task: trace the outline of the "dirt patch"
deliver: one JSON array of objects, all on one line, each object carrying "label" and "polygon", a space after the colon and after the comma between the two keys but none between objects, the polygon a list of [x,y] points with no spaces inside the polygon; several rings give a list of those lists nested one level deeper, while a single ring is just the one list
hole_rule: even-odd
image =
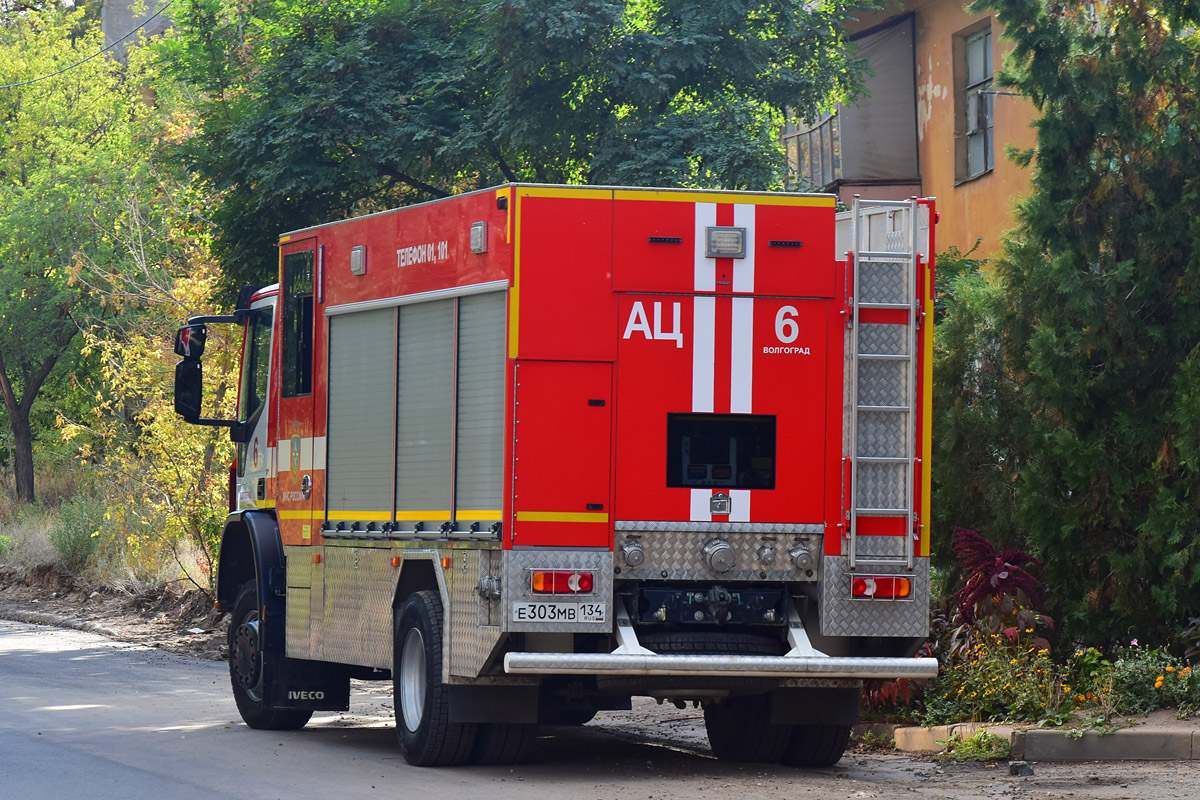
[{"label": "dirt patch", "polygon": [[71,623],[83,623],[82,627],[120,640],[211,660],[224,660],[228,616],[216,613],[208,595],[194,588],[167,585],[136,594],[118,592],[108,588],[84,585],[58,565],[46,563],[27,572],[0,565],[0,617],[74,627]]}]

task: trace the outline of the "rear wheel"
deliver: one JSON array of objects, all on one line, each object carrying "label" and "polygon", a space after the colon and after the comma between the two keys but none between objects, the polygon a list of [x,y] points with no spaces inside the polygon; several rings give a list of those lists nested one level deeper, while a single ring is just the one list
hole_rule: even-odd
[{"label": "rear wheel", "polygon": [[437,592],[427,590],[414,593],[405,603],[397,616],[394,639],[393,683],[397,735],[402,752],[409,763],[418,766],[446,766],[464,764],[471,754],[476,736],[476,724],[450,723],[448,689],[442,682],[443,612]]},{"label": "rear wheel", "polygon": [[758,695],[730,697],[719,703],[706,704],[704,711],[705,726],[713,753],[718,759],[737,762],[756,762],[777,763],[783,757],[792,734],[792,725],[770,724],[769,694]]},{"label": "rear wheel", "polygon": [[852,725],[816,725],[795,725],[791,739],[783,756],[782,763],[798,767],[830,767],[841,759],[849,742]]},{"label": "rear wheel", "polygon": [[536,739],[536,724],[514,723],[484,723],[479,726],[478,737],[470,761],[482,765],[513,765],[523,762],[529,754]]},{"label": "rear wheel", "polygon": [[250,728],[273,730],[295,730],[303,727],[312,716],[313,711],[292,709],[278,710],[268,708],[265,701],[270,688],[269,682],[272,675],[277,675],[282,666],[282,654],[264,652],[262,641],[257,582],[253,580],[243,584],[238,593],[228,633],[229,661],[232,689],[240,715]]}]

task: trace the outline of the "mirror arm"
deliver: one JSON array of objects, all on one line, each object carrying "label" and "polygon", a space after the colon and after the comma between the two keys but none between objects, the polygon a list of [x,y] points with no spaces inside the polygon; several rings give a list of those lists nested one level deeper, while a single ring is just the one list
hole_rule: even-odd
[{"label": "mirror arm", "polygon": [[188,326],[207,324],[240,324],[249,313],[249,309],[240,309],[232,315],[206,315],[190,317],[187,322]]}]

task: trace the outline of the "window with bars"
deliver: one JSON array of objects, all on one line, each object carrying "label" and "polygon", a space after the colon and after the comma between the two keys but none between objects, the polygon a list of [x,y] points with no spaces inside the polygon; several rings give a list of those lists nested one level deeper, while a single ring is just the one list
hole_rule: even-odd
[{"label": "window with bars", "polygon": [[988,27],[965,36],[963,42],[963,56],[960,71],[960,84],[962,91],[962,140],[965,144],[960,161],[960,180],[971,179],[994,168],[994,106],[992,56],[992,34]]},{"label": "window with bars", "polygon": [[789,112],[782,136],[786,150],[789,167],[789,184],[804,189],[822,189],[842,177],[840,134],[837,114],[826,115],[814,124],[807,123]]}]

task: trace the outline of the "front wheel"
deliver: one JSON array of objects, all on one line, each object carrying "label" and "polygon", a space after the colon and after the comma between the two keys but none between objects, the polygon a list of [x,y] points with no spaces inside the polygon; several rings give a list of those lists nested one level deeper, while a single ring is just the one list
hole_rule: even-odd
[{"label": "front wheel", "polygon": [[259,611],[257,582],[252,580],[243,584],[237,595],[228,635],[229,662],[232,690],[240,715],[250,728],[269,730],[295,730],[303,727],[312,716],[312,710],[270,709],[265,703],[271,672],[280,667],[280,655],[265,652],[262,645],[261,620]]},{"label": "front wheel", "polygon": [[413,594],[397,613],[394,637],[393,684],[397,735],[400,747],[408,763],[418,766],[447,766],[464,764],[470,756],[476,737],[476,725],[450,722],[448,689],[442,682],[443,614],[440,599],[435,591],[425,590]]}]

